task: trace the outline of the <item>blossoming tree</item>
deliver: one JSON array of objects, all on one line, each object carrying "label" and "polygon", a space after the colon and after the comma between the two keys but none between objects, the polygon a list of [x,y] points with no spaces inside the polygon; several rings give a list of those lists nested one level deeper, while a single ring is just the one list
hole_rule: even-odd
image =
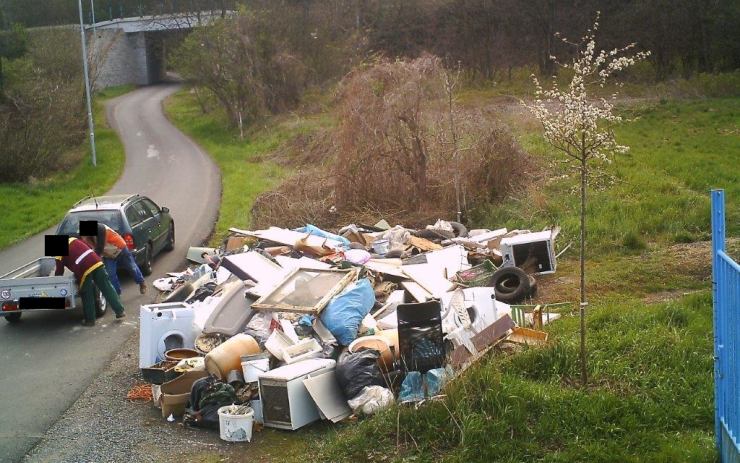
[{"label": "blossoming tree", "polygon": [[585,387],[587,380],[585,336],[585,309],[587,305],[585,268],[586,248],[586,203],[590,169],[593,163],[609,163],[612,155],[627,152],[629,147],[617,144],[612,127],[623,119],[613,111],[617,93],[613,93],[610,99],[596,98],[592,94],[595,87],[604,88],[611,77],[649,56],[649,52],[635,52],[635,43],[608,51],[596,51],[596,33],[598,29],[599,13],[594,23],[577,44],[561,37],[562,42],[577,48],[577,53],[570,63],[561,62],[555,57],[550,57],[559,67],[570,70],[572,78],[566,89],[559,87],[554,77],[551,89],[544,90],[536,76],[532,76],[536,89],[534,101],[523,103],[542,124],[545,139],[574,166],[580,177],[580,346],[581,382]]}]

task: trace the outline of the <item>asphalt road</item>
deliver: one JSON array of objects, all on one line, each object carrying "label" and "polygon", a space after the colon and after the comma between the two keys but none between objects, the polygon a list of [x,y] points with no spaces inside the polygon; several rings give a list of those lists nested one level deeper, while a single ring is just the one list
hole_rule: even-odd
[{"label": "asphalt road", "polygon": [[[81,309],[71,311],[24,313],[21,323],[12,325],[0,320],[0,462],[19,461],[36,443],[65,410],[74,402],[121,347],[138,330],[138,305],[152,302],[154,290],[141,297],[132,279],[123,277],[123,302],[128,314],[123,322],[115,321],[111,310],[92,328],[81,327]],[[162,101],[179,87],[172,84],[142,88],[108,102],[108,119],[118,132],[125,145],[126,163],[123,175],[109,193],[139,193],[149,196],[159,205],[169,207],[176,224],[176,246],[173,252],[161,254],[156,258],[149,282],[166,272],[182,269],[188,246],[199,244],[208,237],[216,220],[220,194],[220,176],[217,168],[200,148],[167,121],[162,111]],[[43,234],[53,234],[55,227],[25,241],[0,252],[0,274],[13,269],[43,254]]]}]

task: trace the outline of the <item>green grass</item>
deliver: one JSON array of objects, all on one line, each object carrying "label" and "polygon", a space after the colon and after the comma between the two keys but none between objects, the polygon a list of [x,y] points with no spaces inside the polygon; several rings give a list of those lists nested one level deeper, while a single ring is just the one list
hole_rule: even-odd
[{"label": "green grass", "polygon": [[97,167],[93,167],[90,161],[89,145],[86,143],[75,149],[74,157],[80,160],[77,165],[68,171],[55,174],[49,178],[39,180],[32,183],[20,183],[0,184],[0,208],[3,212],[0,216],[0,249],[31,236],[59,222],[70,207],[80,199],[88,195],[98,195],[107,192],[122,173],[125,160],[124,148],[115,132],[107,124],[104,107],[105,101],[132,90],[133,86],[120,86],[97,93],[94,103],[94,111],[96,131]]},{"label": "green grass", "polygon": [[416,410],[401,406],[359,423],[343,426],[339,434],[320,443],[314,461],[373,461],[384,457],[391,461],[510,462],[714,461],[712,389],[712,313],[710,292],[706,291],[676,301],[646,308],[629,300],[601,306],[591,313],[589,339],[591,388],[584,390],[571,385],[578,383],[578,319],[568,316],[548,329],[555,340],[550,346],[509,355],[488,356],[447,387],[445,401],[430,403]]},{"label": "green grass", "polygon": [[283,168],[267,159],[268,155],[283,143],[299,133],[306,133],[327,122],[321,117],[306,119],[295,115],[273,118],[248,132],[243,140],[239,139],[238,132],[229,125],[222,112],[217,110],[203,114],[194,95],[187,90],[182,90],[169,98],[165,105],[165,110],[169,118],[178,128],[191,137],[210,154],[220,169],[222,178],[222,196],[218,219],[211,242],[214,245],[219,244],[230,227],[248,228],[251,220],[251,206],[258,195],[276,185],[285,173]]},{"label": "green grass", "polygon": [[[553,342],[545,348],[489,355],[448,386],[444,401],[429,403],[419,408],[395,407],[370,418],[333,427],[319,425],[303,431],[300,437],[287,440],[288,450],[275,454],[289,461],[612,462],[715,461],[712,398],[712,314],[709,287],[709,187],[723,187],[727,190],[728,236],[740,237],[740,188],[738,181],[738,97],[689,101],[643,103],[622,109],[633,120],[618,128],[618,140],[633,147],[630,153],[615,160],[609,169],[616,181],[591,191],[589,211],[589,335],[589,388],[578,388],[578,319],[564,310],[564,319],[548,327]],[[222,207],[214,243],[230,226],[247,227],[254,196],[276,184],[287,173],[270,161],[269,153],[290,137],[329,124],[325,113],[312,118],[289,117],[275,118],[240,141],[218,113],[201,114],[192,95],[180,91],[166,106],[171,119],[210,152],[224,173]],[[574,178],[557,178],[563,167],[552,167],[551,176],[515,197],[475,212],[476,226],[538,229],[555,223],[564,226],[560,246],[576,238],[578,196],[571,194]],[[571,300],[577,285],[577,262],[572,251],[561,260],[556,276],[541,279],[541,295],[551,301]],[[513,113],[509,120],[524,147],[544,162],[551,155],[536,126]],[[486,104],[491,94],[471,99],[470,104]],[[731,253],[737,254],[740,241],[731,242]],[[669,302],[647,303],[645,299],[662,300],[664,293]]]},{"label": "green grass", "polygon": [[[638,252],[651,243],[664,244],[683,243],[709,239],[709,188],[725,188],[727,200],[727,232],[731,237],[740,234],[740,155],[740,98],[726,98],[644,105],[623,112],[633,120],[620,126],[616,132],[618,142],[632,147],[628,154],[617,156],[608,169],[614,180],[614,185],[590,190],[588,202],[588,244],[594,255],[616,252],[621,253]],[[481,225],[536,228],[557,222],[562,226],[564,241],[575,240],[579,225],[579,197],[573,193],[576,178],[543,180],[534,193],[477,211],[477,219]],[[562,159],[553,153],[540,134],[529,127],[519,130],[523,146],[543,160]]]},{"label": "green grass", "polygon": [[[564,310],[565,318],[548,327],[553,343],[544,348],[488,356],[447,387],[445,402],[428,403],[420,408],[396,407],[367,420],[341,426],[337,433],[320,442],[312,461],[589,462],[630,462],[715,461],[713,426],[712,317],[709,244],[709,188],[720,187],[726,189],[727,225],[731,254],[738,255],[740,231],[740,176],[739,97],[647,103],[622,109],[633,120],[618,128],[617,139],[633,148],[607,168],[616,181],[591,191],[588,220],[590,257],[587,266],[589,297],[588,335],[590,387],[579,389],[578,319]],[[556,223],[564,227],[559,246],[577,241],[579,197],[571,192],[576,183],[574,178],[559,178],[564,168],[555,165],[541,182],[513,197],[475,212],[475,226],[539,229]],[[560,261],[557,274],[541,280],[540,297],[548,301],[576,300],[578,281],[577,251],[571,251]],[[524,147],[544,163],[551,154],[536,125],[514,113],[507,118]],[[486,105],[490,95],[472,104]],[[669,302],[647,303],[668,298]]]}]

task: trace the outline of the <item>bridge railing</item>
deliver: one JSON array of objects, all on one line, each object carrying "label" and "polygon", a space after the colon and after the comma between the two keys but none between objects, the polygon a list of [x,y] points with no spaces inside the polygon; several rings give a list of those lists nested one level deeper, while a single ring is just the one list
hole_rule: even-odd
[{"label": "bridge railing", "polygon": [[711,190],[711,202],[713,285],[714,345],[715,411],[715,428],[716,442],[722,463],[740,462],[740,447],[738,440],[740,429],[740,351],[740,275],[740,266],[725,253],[725,211],[723,190]]}]

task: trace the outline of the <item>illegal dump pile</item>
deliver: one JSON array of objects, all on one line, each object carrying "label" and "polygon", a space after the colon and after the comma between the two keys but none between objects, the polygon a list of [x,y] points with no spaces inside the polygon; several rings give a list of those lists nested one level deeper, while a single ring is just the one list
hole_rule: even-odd
[{"label": "illegal dump pile", "polygon": [[187,259],[201,265],[156,280],[154,285],[163,292],[163,303],[141,306],[140,343],[140,368],[145,379],[152,384],[152,398],[169,422],[179,417],[192,426],[220,429],[221,438],[228,441],[251,441],[254,421],[268,427],[294,430],[321,418],[337,422],[352,415],[371,414],[394,403],[415,403],[440,395],[445,383],[500,342],[537,345],[547,342],[547,334],[537,329],[559,316],[515,305],[534,294],[538,285],[534,275],[556,271],[554,244],[558,229],[539,232],[498,230],[467,230],[460,223],[439,221],[418,231],[389,225],[383,220],[372,226],[350,224],[334,234],[310,225],[294,230],[275,228],[253,231],[233,229],[221,248],[190,248]]}]

